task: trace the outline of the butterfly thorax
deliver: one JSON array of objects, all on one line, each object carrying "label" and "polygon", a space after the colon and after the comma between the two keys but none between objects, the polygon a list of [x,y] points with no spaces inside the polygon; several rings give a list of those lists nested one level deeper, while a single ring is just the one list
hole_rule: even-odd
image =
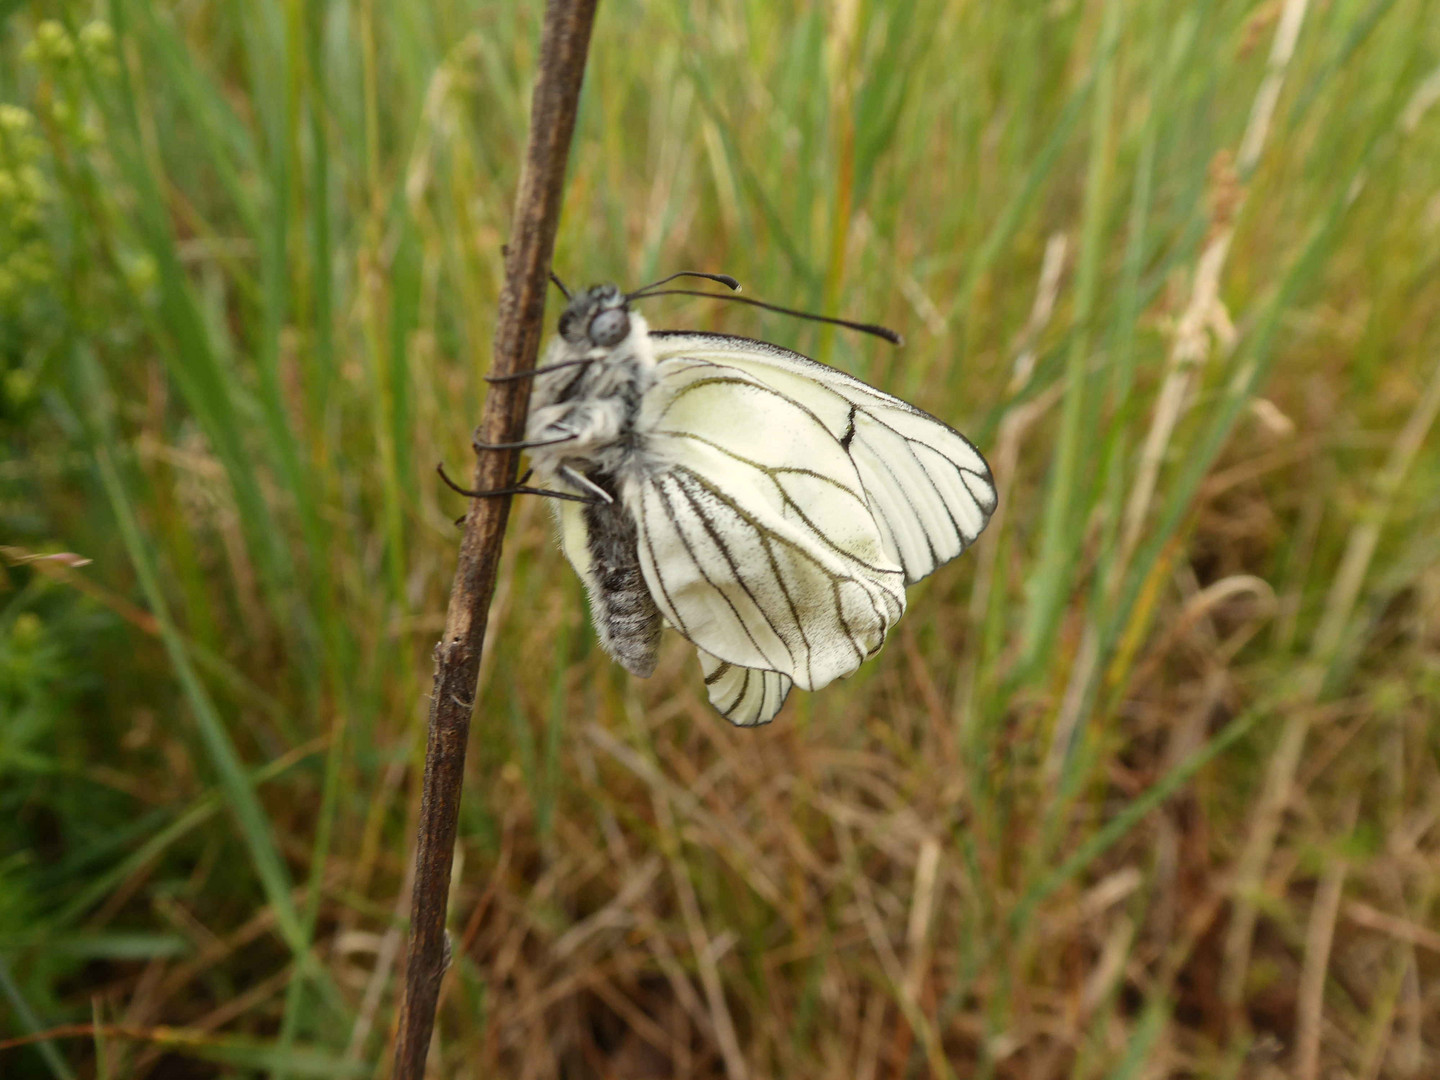
[{"label": "butterfly thorax", "polygon": [[645,319],[625,306],[623,296],[602,286],[576,296],[561,319],[561,332],[548,347],[540,366],[554,369],[537,377],[525,436],[528,442],[550,444],[533,448],[530,458],[538,478],[547,482],[563,478],[566,466],[587,476],[618,480],[637,467],[645,449],[636,427],[642,398],[654,383],[656,364]]}]

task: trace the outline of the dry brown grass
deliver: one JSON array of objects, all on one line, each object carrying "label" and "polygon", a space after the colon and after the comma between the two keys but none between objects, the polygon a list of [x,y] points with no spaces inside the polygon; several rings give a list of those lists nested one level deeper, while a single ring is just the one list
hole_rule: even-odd
[{"label": "dry brown grass", "polygon": [[[1440,270],[1440,15],[1434,0],[894,5],[648,5],[606,0],[556,261],[565,275],[642,281],[690,264],[735,273],[755,296],[898,324],[911,343],[898,353],[698,304],[669,310],[668,322],[773,336],[906,395],[976,436],[1001,479],[1002,509],[974,550],[918,587],[885,652],[851,680],[797,700],[766,730],[734,731],[705,705],[692,650],[672,640],[652,680],[631,680],[599,653],[543,506],[516,506],[483,662],[451,906],[452,954],[430,1068],[444,1078],[1262,1078],[1414,1080],[1440,1073]],[[30,155],[48,187],[37,214],[53,266],[2,307],[0,513],[0,1073],[67,1078],[386,1075],[404,931],[431,647],[441,628],[460,503],[430,478],[434,461],[461,462],[478,405],[537,22],[526,7],[442,0],[418,6],[259,3],[255,22],[217,5],[117,4],[119,45],[81,36],[82,4],[41,5],[72,24],[58,37],[0,0],[0,97],[27,105]]]}]

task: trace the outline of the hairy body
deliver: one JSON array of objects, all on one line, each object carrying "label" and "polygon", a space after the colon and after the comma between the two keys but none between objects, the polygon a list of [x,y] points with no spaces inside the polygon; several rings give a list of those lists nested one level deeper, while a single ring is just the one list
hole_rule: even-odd
[{"label": "hairy body", "polygon": [[[594,499],[583,510],[584,536],[561,536],[572,562],[581,554],[588,566],[576,565],[586,586],[594,624],[603,646],[627,671],[645,678],[654,672],[664,620],[645,582],[638,556],[636,520],[625,500],[626,481],[642,473],[648,458],[644,432],[636,430],[640,399],[653,382],[655,363],[643,317],[630,313],[625,337],[614,347],[600,349],[560,333],[547,350],[542,367],[591,358],[593,362],[561,368],[537,377],[526,433],[527,442],[540,444],[530,451],[534,472],[541,481]],[[602,300],[574,317],[588,321],[607,309]]]}]

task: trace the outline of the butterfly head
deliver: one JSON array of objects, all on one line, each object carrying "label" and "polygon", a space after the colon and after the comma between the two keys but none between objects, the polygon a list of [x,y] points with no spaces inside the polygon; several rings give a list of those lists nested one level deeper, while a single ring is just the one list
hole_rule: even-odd
[{"label": "butterfly head", "polygon": [[614,284],[603,284],[590,287],[575,294],[560,317],[558,327],[560,335],[571,345],[581,350],[609,350],[621,344],[631,334],[632,320],[627,296]]}]

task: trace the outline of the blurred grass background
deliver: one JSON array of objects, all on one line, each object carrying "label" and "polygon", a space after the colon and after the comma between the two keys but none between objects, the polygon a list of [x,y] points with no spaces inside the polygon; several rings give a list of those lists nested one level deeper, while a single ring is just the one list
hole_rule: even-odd
[{"label": "blurred grass background", "polygon": [[[636,285],[684,267],[733,273],[753,297],[897,326],[903,350],[745,309],[671,299],[646,310],[653,324],[761,335],[851,370],[955,423],[986,450],[1002,485],[1001,511],[974,550],[918,587],[886,651],[852,680],[797,699],[769,729],[733,731],[706,706],[692,651],[672,640],[653,679],[631,680],[599,651],[542,506],[517,506],[490,625],[451,909],[454,950],[430,1066],[444,1077],[1424,1077],[1440,1072],[1440,157],[1440,6],[1430,0],[1104,0],[649,4],[604,0],[595,36],[556,260],[562,278]],[[492,2],[0,0],[0,985],[0,1071],[9,1077],[387,1076],[428,690],[463,505],[436,482],[434,463],[468,469],[527,114],[541,4]]]}]

